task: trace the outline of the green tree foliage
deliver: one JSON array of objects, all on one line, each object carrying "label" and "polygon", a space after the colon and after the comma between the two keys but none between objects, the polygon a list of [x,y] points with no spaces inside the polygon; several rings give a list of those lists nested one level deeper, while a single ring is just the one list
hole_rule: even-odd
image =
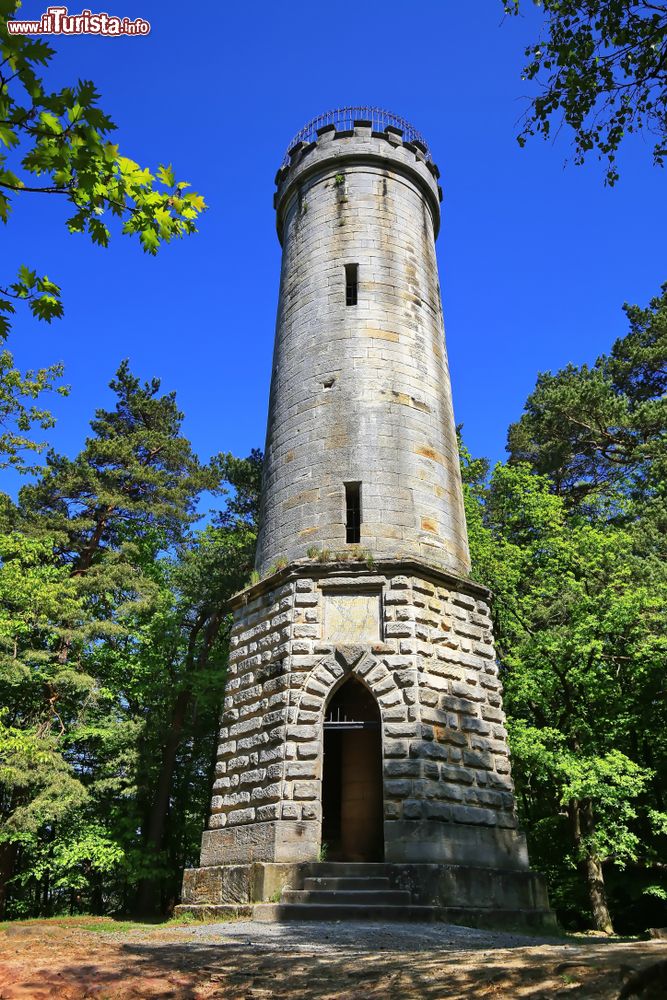
[{"label": "green tree foliage", "polygon": [[[71,214],[65,223],[71,233],[87,233],[93,242],[106,247],[112,234],[108,224],[115,217],[123,233],[137,237],[145,251],[154,255],[162,244],[196,231],[197,218],[206,206],[201,195],[188,191],[189,183],[176,180],[171,166],[160,165],[154,173],[125,156],[111,139],[116,126],[98,104],[99,96],[92,81],[82,81],[58,91],[49,91],[40,75],[56,53],[43,39],[8,34],[7,22],[15,17],[20,0],[0,0],[0,221],[7,225],[15,197],[60,196]],[[35,402],[44,392],[68,392],[61,384],[62,365],[22,373],[15,368],[11,353],[4,349],[0,355],[0,469],[8,464],[22,471],[33,471],[27,460],[45,448],[30,433],[33,428],[47,429],[54,424],[50,412]],[[49,323],[64,314],[60,288],[56,283],[22,263],[14,280],[9,274],[0,280],[0,344],[5,344],[17,304],[25,303],[34,317]]]},{"label": "green tree foliage", "polygon": [[48,430],[56,424],[53,414],[38,401],[47,393],[55,393],[66,397],[69,389],[61,383],[64,369],[61,363],[35,371],[23,372],[15,366],[13,355],[8,349],[0,350],[0,469],[11,467],[22,473],[35,472],[36,466],[28,461],[44,450],[46,444],[35,440],[32,429]]},{"label": "green tree foliage", "polygon": [[538,376],[536,388],[527,401],[524,415],[509,431],[509,447],[513,460],[526,461],[536,470],[549,476],[557,491],[572,503],[581,504],[585,498],[627,496],[646,501],[663,494],[667,457],[664,438],[667,411],[667,283],[646,309],[624,305],[631,331],[613,344],[610,354],[602,356],[591,366],[569,366],[555,374],[545,373]]},{"label": "green tree foliage", "polygon": [[[228,626],[224,602],[247,578],[252,560],[260,461],[257,453],[244,461],[221,455],[202,466],[180,431],[181,418],[173,394],[161,394],[158,380],[142,384],[123,363],[111,384],[117,400],[114,409],[97,411],[82,453],[72,460],[51,453],[37,482],[22,489],[17,506],[4,499],[0,539],[0,703],[6,707],[0,719],[0,883],[11,913],[45,913],[66,908],[97,910],[165,907],[175,897],[180,868],[195,860],[208,803],[216,728],[223,688]],[[225,496],[224,509],[202,530],[196,530],[197,508],[205,497]]]},{"label": "green tree foliage", "polygon": [[[227,599],[246,584],[253,566],[262,464],[260,453],[255,451],[245,460],[223,455],[214,463],[218,473],[234,490],[223,512],[187,546],[181,548],[178,560],[168,567],[166,599],[162,616],[151,618],[144,655],[160,685],[153,696],[164,703],[164,709],[145,730],[142,746],[145,846],[144,863],[162,866],[166,879],[159,880],[149,875],[142,879],[137,907],[144,913],[157,912],[178,896],[181,867],[197,861],[202,818],[206,818],[216,749],[216,735],[223,694],[231,617],[226,608]],[[173,786],[176,778],[182,787],[177,807],[173,808]],[[161,685],[165,675],[170,679],[167,692]]]},{"label": "green tree foliage", "polygon": [[667,776],[667,725],[664,680],[667,657],[667,573],[663,557],[665,412],[663,402],[667,345],[663,294],[645,310],[626,306],[631,331],[593,365],[540,376],[520,421],[509,430],[510,461],[487,477],[485,467],[464,453],[465,490],[475,574],[494,590],[498,650],[503,672],[519,801],[533,849],[533,862],[550,874],[554,898],[565,917],[572,917],[583,894],[571,881],[576,871],[597,928],[610,931],[612,923],[605,887],[605,868],[613,873],[618,901],[631,883],[617,874],[628,864],[648,884],[656,883],[665,854],[663,790]]},{"label": "green tree foliage", "polygon": [[[589,152],[594,151],[607,162],[606,179],[610,185],[617,181],[616,157],[621,141],[632,132],[645,133],[653,144],[653,162],[663,165],[667,149],[667,4],[650,0],[533,0],[544,12],[544,34],[526,49],[527,62],[522,78],[537,82],[539,90],[524,118],[519,140],[522,146],[529,136],[540,135],[547,138],[564,123],[574,132],[575,163],[582,163]],[[521,0],[502,0],[507,14],[518,14],[522,8]]]}]

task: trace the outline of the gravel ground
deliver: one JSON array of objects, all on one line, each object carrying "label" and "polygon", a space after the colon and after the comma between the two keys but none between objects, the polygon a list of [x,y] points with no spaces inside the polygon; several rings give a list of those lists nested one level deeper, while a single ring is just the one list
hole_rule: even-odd
[{"label": "gravel ground", "polygon": [[257,923],[250,921],[225,922],[178,929],[180,940],[187,934],[193,943],[201,942],[209,944],[215,941],[273,950],[340,953],[341,947],[347,952],[416,952],[428,950],[464,950],[526,947],[540,945],[557,945],[563,948],[563,940],[555,937],[539,937],[499,932],[494,932],[446,924],[424,924],[392,922],[317,922]]}]

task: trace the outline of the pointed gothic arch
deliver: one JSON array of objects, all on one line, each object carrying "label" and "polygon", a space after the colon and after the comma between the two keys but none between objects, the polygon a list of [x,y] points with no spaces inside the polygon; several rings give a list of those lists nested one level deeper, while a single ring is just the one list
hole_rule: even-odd
[{"label": "pointed gothic arch", "polygon": [[383,809],[382,722],[380,706],[370,686],[355,671],[350,671],[334,688],[326,702],[322,725],[322,844],[328,860],[350,862],[381,862],[384,858]]},{"label": "pointed gothic arch", "polygon": [[300,725],[312,723],[312,714],[317,714],[319,721],[323,721],[326,706],[339,688],[350,676],[354,676],[370,691],[377,702],[381,718],[385,706],[395,702],[394,692],[399,690],[393,675],[383,661],[375,658],[371,653],[364,651],[352,662],[344,649],[338,649],[324,657],[312,668],[300,690],[296,703],[294,723]]}]

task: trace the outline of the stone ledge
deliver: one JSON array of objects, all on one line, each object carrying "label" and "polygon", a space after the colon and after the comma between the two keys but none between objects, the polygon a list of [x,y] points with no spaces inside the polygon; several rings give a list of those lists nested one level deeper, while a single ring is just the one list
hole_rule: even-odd
[{"label": "stone ledge", "polygon": [[291,863],[306,862],[317,856],[320,838],[320,824],[315,821],[282,819],[268,822],[251,822],[230,827],[211,829],[203,832],[201,856],[202,867],[221,865],[238,866],[248,862],[269,863]]},{"label": "stone ledge", "polygon": [[253,905],[182,904],[178,904],[174,909],[174,917],[192,916],[203,921],[209,918],[226,919],[252,919],[254,907]]},{"label": "stone ledge", "polygon": [[416,905],[398,906],[372,906],[336,904],[273,904],[261,903],[254,906],[252,919],[257,922],[270,923],[311,920],[315,921],[422,922],[441,922],[469,927],[518,932],[535,931],[555,933],[559,930],[555,916],[551,910],[494,909],[487,907],[458,907],[454,908]]},{"label": "stone ledge", "polygon": [[505,932],[535,930],[558,933],[559,929],[555,914],[550,910],[540,910],[508,909],[485,907],[444,907],[438,909],[438,919],[443,922],[477,928],[493,930],[501,930]]},{"label": "stone ledge", "polygon": [[[391,908],[382,909],[375,914],[370,907],[364,914],[361,908],[346,914],[344,907],[333,908],[311,906],[311,919],[317,920],[384,921],[395,919],[402,921],[408,920],[416,922],[439,922],[483,929],[509,931],[522,931],[559,932],[555,914],[550,910],[534,910],[481,907],[446,907],[424,906],[396,907],[396,916],[391,915]],[[289,912],[290,907],[283,904],[259,903],[244,905],[178,904],[173,911],[176,918],[189,916],[203,921],[211,919],[227,920],[231,919],[250,920],[269,923],[288,921],[295,918]],[[307,919],[309,906],[299,907],[298,920]]]},{"label": "stone ledge", "polygon": [[[388,862],[403,864],[430,864],[449,866],[471,866],[477,869],[502,870],[518,872],[529,872],[529,864],[525,836],[521,831],[493,826],[475,825],[468,822],[443,821],[421,818],[417,819],[385,820],[385,856]],[[450,811],[446,806],[445,812],[448,816]]]},{"label": "stone ledge", "polygon": [[228,602],[227,607],[231,610],[235,610],[267,593],[299,578],[307,577],[317,580],[326,578],[328,587],[335,588],[337,578],[352,578],[367,577],[375,584],[379,576],[412,575],[454,589],[461,593],[472,595],[488,603],[492,597],[491,591],[483,585],[459,576],[438,566],[415,559],[387,559],[375,560],[370,570],[365,560],[320,562],[316,560],[297,560],[268,577],[235,594]]}]

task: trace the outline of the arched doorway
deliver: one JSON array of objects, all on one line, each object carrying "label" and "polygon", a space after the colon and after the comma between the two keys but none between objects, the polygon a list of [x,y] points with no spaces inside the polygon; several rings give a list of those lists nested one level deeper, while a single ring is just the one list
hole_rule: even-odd
[{"label": "arched doorway", "polygon": [[324,752],[322,798],[323,812],[322,840],[328,861],[378,862],[384,860],[381,720],[378,706],[371,692],[357,679],[350,677],[333,696],[326,709],[324,725]]}]

